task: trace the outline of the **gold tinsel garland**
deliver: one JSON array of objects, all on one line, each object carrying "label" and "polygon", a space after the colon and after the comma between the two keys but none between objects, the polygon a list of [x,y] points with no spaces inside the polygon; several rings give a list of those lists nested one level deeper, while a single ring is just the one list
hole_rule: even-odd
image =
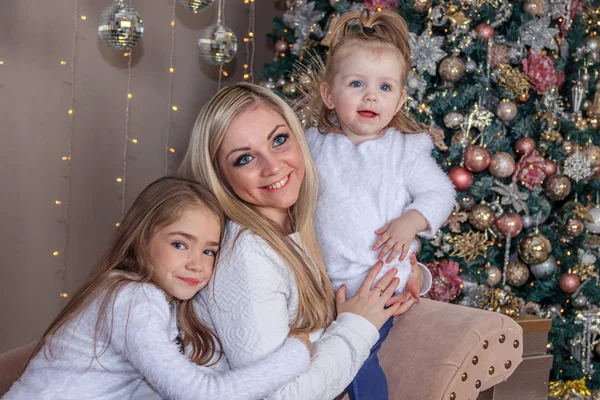
[{"label": "gold tinsel garland", "polygon": [[487,291],[484,296],[478,299],[478,308],[485,310],[501,313],[512,318],[518,317],[520,308],[518,300],[514,294],[505,290],[495,288]]},{"label": "gold tinsel garland", "polygon": [[504,65],[496,71],[498,78],[500,86],[514,93],[515,95],[514,97],[522,96],[526,96],[530,88],[530,84],[526,76],[519,70],[508,65]]},{"label": "gold tinsel garland", "polygon": [[598,275],[595,264],[577,264],[577,265],[569,269],[569,273],[577,274],[582,282],[588,279],[593,277],[597,277]]},{"label": "gold tinsel garland", "polygon": [[587,386],[585,382],[585,378],[580,378],[582,379],[567,381],[557,381],[549,383],[549,389],[548,398],[555,398],[563,400],[584,399],[587,397],[591,396],[591,393]]}]

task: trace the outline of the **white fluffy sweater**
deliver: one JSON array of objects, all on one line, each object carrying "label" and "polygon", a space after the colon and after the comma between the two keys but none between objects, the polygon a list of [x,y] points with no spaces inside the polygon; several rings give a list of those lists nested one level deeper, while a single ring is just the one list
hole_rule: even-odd
[{"label": "white fluffy sweater", "polygon": [[[371,250],[378,237],[374,231],[410,210],[416,210],[424,216],[430,226],[418,235],[431,239],[455,207],[455,187],[430,154],[433,147],[431,139],[427,134],[404,134],[390,127],[379,138],[364,142],[356,146],[344,135],[334,133],[322,134],[314,127],[306,132],[307,141],[319,173],[319,198],[315,222],[317,235],[329,276],[335,289],[345,283],[350,297],[357,291],[369,270],[376,262],[380,250]],[[397,267],[400,280],[398,291],[403,291],[411,271],[408,255],[401,263],[397,258],[381,270],[380,277],[393,267]],[[417,240],[412,241],[409,254],[418,248]],[[422,293],[430,289],[426,280]]]},{"label": "white fluffy sweater", "polygon": [[[244,231],[233,246],[233,239],[241,227],[230,221],[226,227],[226,236],[222,246],[222,256],[210,285],[201,292],[197,303],[201,313],[207,312],[223,345],[223,350],[230,367],[235,370],[250,365],[272,353],[283,344],[289,333],[289,326],[297,316],[298,306],[298,290],[293,274],[289,268],[267,243],[249,231]],[[329,400],[340,394],[352,380],[379,337],[377,329],[363,317],[349,313],[341,313],[327,330],[317,332],[310,337],[313,342],[312,360],[309,370],[298,377],[278,391],[273,391],[268,399],[305,400]],[[271,372],[271,377],[276,380],[278,374],[289,375],[289,371],[297,361],[291,357]],[[297,235],[290,235],[289,240],[298,240]]]},{"label": "white fluffy sweater", "polygon": [[[114,306],[108,313],[106,322],[112,325],[112,336],[101,335],[97,343],[97,359],[93,355],[93,337],[99,306],[99,300],[94,301],[81,315],[58,332],[52,342],[52,357],[46,345],[33,359],[21,379],[14,384],[3,399],[10,400],[40,399],[45,400],[116,399],[146,398],[142,391],[152,396],[144,379],[165,399],[259,399],[276,390],[306,370],[311,362],[307,347],[296,338],[280,342],[269,356],[254,362],[246,368],[221,374],[213,369],[194,364],[182,353],[174,342],[177,335],[177,328],[174,310],[166,300],[164,293],[152,284],[127,284],[116,296]],[[280,369],[280,365],[286,365],[286,369]]]}]

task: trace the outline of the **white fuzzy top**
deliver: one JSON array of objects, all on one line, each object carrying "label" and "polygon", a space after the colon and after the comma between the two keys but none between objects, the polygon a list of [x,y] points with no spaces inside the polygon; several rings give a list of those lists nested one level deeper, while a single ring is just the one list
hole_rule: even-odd
[{"label": "white fuzzy top", "polygon": [[[431,156],[433,144],[428,134],[404,134],[390,127],[379,138],[363,142],[356,147],[345,135],[334,133],[322,134],[314,127],[306,132],[307,141],[319,173],[319,198],[315,222],[317,235],[329,276],[335,289],[346,283],[349,296],[356,292],[370,268],[375,264],[380,250],[371,250],[378,237],[374,231],[410,210],[416,210],[424,216],[430,226],[425,230],[418,235],[431,239],[455,207],[455,192],[453,184]],[[408,255],[402,262],[395,261],[384,266],[379,276],[396,266],[400,280],[398,291],[403,291],[411,269]],[[426,281],[422,293],[428,291],[431,277],[425,267]],[[418,248],[417,240],[413,240],[409,254]]]},{"label": "white fuzzy top", "polygon": [[[164,293],[152,284],[128,284],[116,294],[114,305],[109,311],[106,320],[109,333],[112,324],[112,334],[102,333],[96,345],[98,358],[93,357],[93,337],[100,301],[96,300],[77,318],[60,329],[52,341],[52,358],[46,345],[33,359],[21,379],[15,383],[5,396],[4,400],[23,399],[63,400],[74,399],[125,399],[140,398],[140,389],[150,395],[146,381],[165,399],[259,399],[276,390],[306,370],[311,362],[307,347],[297,339],[290,339],[275,346],[269,357],[256,361],[244,369],[223,373],[192,363],[179,349],[174,341],[177,335],[177,328],[174,310],[166,300]],[[279,369],[280,365],[288,365],[284,370]]]},{"label": "white fuzzy top", "polygon": [[[224,354],[231,368],[235,370],[252,364],[270,354],[282,345],[290,331],[289,326],[297,316],[298,306],[298,290],[292,271],[265,241],[248,231],[244,231],[234,245],[233,240],[240,228],[236,223],[229,222],[226,227],[226,237],[223,242],[222,256],[210,285],[201,292],[197,303],[201,313],[208,312],[215,330],[222,342]],[[273,391],[268,399],[305,400],[322,400],[333,399],[350,383],[379,337],[377,329],[363,317],[349,313],[342,313],[326,330],[313,333],[310,338],[314,343],[310,369],[278,391]],[[291,358],[270,372],[275,380],[278,374],[288,375],[296,360]],[[297,235],[290,235],[289,240],[298,240]]]}]

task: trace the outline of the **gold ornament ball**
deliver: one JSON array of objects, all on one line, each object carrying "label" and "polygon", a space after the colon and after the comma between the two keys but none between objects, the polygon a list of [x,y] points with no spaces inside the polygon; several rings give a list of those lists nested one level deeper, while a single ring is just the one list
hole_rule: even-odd
[{"label": "gold ornament ball", "polygon": [[481,231],[485,230],[489,228],[494,224],[495,218],[495,212],[489,205],[485,204],[477,204],[471,211],[468,218],[470,224],[476,229]]},{"label": "gold ornament ball", "polygon": [[529,93],[521,93],[517,98],[518,101],[523,104],[526,103],[529,99],[530,98]]},{"label": "gold ornament ball", "polygon": [[565,199],[569,195],[571,188],[571,184],[570,180],[567,176],[558,174],[547,178],[544,184],[545,192],[546,196],[551,200],[555,201],[559,201]]},{"label": "gold ornament ball", "polygon": [[527,264],[537,264],[542,263],[548,259],[552,250],[551,242],[543,235],[539,233],[537,233],[522,239],[518,246],[518,253],[521,260]]},{"label": "gold ornament ball", "polygon": [[488,150],[481,146],[471,146],[466,150],[464,157],[465,166],[469,171],[474,172],[480,172],[485,170],[489,165],[491,160],[491,156]]},{"label": "gold ornament ball", "polygon": [[526,283],[528,279],[530,274],[528,266],[519,260],[518,259],[511,262],[507,265],[506,273],[507,283],[513,286],[519,287]]},{"label": "gold ornament ball", "polygon": [[486,282],[489,286],[494,286],[498,284],[501,281],[502,277],[502,273],[500,269],[494,266],[492,266],[487,269],[488,276]]},{"label": "gold ornament ball", "polygon": [[528,137],[520,137],[515,143],[515,149],[516,153],[520,156],[524,156],[529,154],[535,150],[536,148],[536,144],[534,140],[532,138]]},{"label": "gold ornament ball", "polygon": [[563,274],[559,280],[559,286],[563,292],[571,294],[575,292],[579,287],[581,282],[579,276],[575,274]]},{"label": "gold ornament ball", "polygon": [[431,0],[415,0],[413,7],[414,10],[419,13],[423,13],[428,10],[431,5]]},{"label": "gold ornament ball", "polygon": [[600,166],[600,147],[597,146],[593,144],[588,144],[584,149],[584,154],[586,157],[590,162],[592,168],[598,166]]},{"label": "gold ornament ball", "polygon": [[515,103],[511,101],[503,101],[498,104],[497,110],[497,114],[500,119],[506,122],[512,121],[517,115],[517,107]]},{"label": "gold ornament ball", "polygon": [[448,56],[442,60],[439,66],[439,73],[441,77],[445,80],[449,82],[455,83],[459,81],[465,74],[466,70],[466,66],[463,60],[458,57],[454,56]]},{"label": "gold ornament ball", "polygon": [[503,214],[495,221],[495,225],[499,232],[505,237],[509,235],[513,238],[519,235],[523,228],[523,222],[518,213],[508,212]]},{"label": "gold ornament ball", "polygon": [[566,232],[569,236],[574,237],[576,237],[583,233],[584,227],[584,226],[583,222],[578,219],[574,218],[571,218],[567,221],[566,226]]},{"label": "gold ornament ball", "polygon": [[513,157],[509,153],[505,152],[496,152],[491,158],[490,164],[488,168],[490,172],[494,177],[501,178],[505,178],[511,176],[514,172],[516,167],[516,163]]}]

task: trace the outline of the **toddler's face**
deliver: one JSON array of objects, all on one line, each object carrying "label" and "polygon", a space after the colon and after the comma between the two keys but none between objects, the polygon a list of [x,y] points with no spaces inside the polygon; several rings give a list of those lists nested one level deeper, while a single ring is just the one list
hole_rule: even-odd
[{"label": "toddler's face", "polygon": [[394,116],[400,109],[406,98],[406,93],[402,85],[402,69],[404,65],[399,55],[393,50],[383,50],[379,53],[374,53],[366,49],[361,49],[357,47],[339,62],[338,69],[331,87],[326,84],[322,88],[322,95],[326,106],[335,111],[342,128],[343,133],[356,143],[377,137],[383,129],[387,127]]},{"label": "toddler's face", "polygon": [[160,287],[170,296],[182,300],[186,300],[192,297],[209,282],[212,275],[216,254],[218,250],[221,231],[221,225],[219,219],[204,206],[194,206],[184,210],[176,221],[155,232],[150,243],[150,254],[152,265],[154,269],[153,280]]}]

